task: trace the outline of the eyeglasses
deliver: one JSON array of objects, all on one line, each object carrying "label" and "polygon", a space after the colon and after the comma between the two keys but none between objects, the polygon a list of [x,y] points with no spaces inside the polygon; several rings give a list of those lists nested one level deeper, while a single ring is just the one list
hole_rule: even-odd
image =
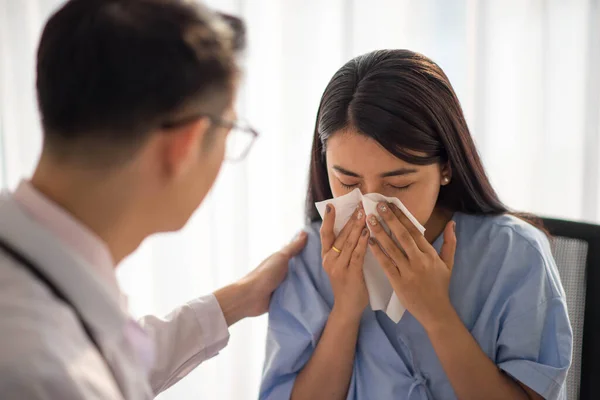
[{"label": "eyeglasses", "polygon": [[255,141],[259,136],[258,132],[243,120],[232,121],[213,116],[213,115],[203,113],[175,121],[161,124],[161,128],[166,130],[175,128],[189,123],[199,118],[206,117],[214,124],[229,130],[226,140],[225,160],[232,162],[237,162],[242,160],[246,157]]}]

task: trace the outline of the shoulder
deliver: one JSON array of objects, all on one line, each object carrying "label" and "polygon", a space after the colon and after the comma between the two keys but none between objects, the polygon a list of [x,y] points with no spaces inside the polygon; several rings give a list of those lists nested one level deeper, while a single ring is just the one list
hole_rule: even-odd
[{"label": "shoulder", "polygon": [[304,230],[307,232],[307,243],[304,249],[296,256],[291,259],[289,265],[289,269],[288,280],[312,280],[310,281],[320,280],[323,276],[324,272],[322,268],[321,247],[320,228],[321,224],[319,221],[306,226]]},{"label": "shoulder", "polygon": [[36,281],[24,270],[0,253],[0,313],[2,317],[0,323],[0,393],[16,393],[15,397],[7,398],[84,398],[86,393],[79,393],[76,389],[81,381],[85,381],[88,386],[87,378],[80,373],[101,362],[96,352],[90,350],[91,346],[70,309],[55,299],[47,289]]},{"label": "shoulder", "polygon": [[470,241],[483,242],[487,242],[489,246],[501,249],[511,248],[515,247],[528,249],[543,254],[550,252],[550,247],[548,237],[543,231],[531,224],[512,215],[482,216],[460,214],[456,229],[460,229],[459,233],[464,233],[469,237]]},{"label": "shoulder", "polygon": [[6,329],[8,325],[13,328],[21,326],[10,322],[21,322],[25,325],[29,324],[59,326],[51,321],[65,322],[61,320],[71,311],[61,302],[57,300],[49,289],[32,275],[29,271],[0,250],[0,307],[3,317],[0,321],[0,329]]},{"label": "shoulder", "polygon": [[[0,347],[0,391],[10,399],[19,399],[26,398],[30,399],[77,398],[75,394],[83,395],[75,390],[76,384],[71,372],[72,367],[68,365],[54,352],[44,346],[42,342],[21,331],[21,336],[17,342],[14,337],[3,338],[3,343]],[[11,348],[7,352],[7,347]]]},{"label": "shoulder", "polygon": [[286,330],[293,329],[294,321],[310,321],[310,329],[318,330],[322,322],[327,318],[333,302],[333,296],[329,280],[322,266],[320,234],[320,223],[313,223],[304,228],[308,235],[308,241],[302,252],[290,260],[288,273],[285,279],[272,296],[269,314],[269,325],[271,329]]},{"label": "shoulder", "polygon": [[484,216],[479,216],[460,214],[457,218],[457,252],[466,257],[483,260],[488,267],[498,266],[511,267],[517,269],[527,267],[523,272],[529,271],[531,267],[538,272],[554,272],[555,267],[549,240],[545,232],[531,224],[512,215]]},{"label": "shoulder", "polygon": [[[49,348],[46,344],[27,338],[23,342],[32,345],[26,348],[11,341],[12,353],[7,357],[1,351],[0,370],[0,391],[2,395],[2,399],[11,400],[29,399],[34,400],[45,400],[60,399],[71,400],[88,398],[103,399],[115,399],[120,398],[119,392],[114,385],[111,377],[101,368],[95,370],[94,366],[96,363],[91,360],[88,352],[81,350],[67,359],[57,351]],[[6,341],[3,337],[2,347],[6,346]]]},{"label": "shoulder", "polygon": [[[6,317],[0,323],[0,336],[2,340],[0,344],[0,391],[3,395],[8,394],[8,399],[43,399],[62,398],[66,399],[83,398],[84,393],[80,393],[77,389],[77,371],[83,371],[84,365],[78,365],[81,359],[88,358],[69,350],[72,345],[62,346],[65,341],[56,328],[42,321],[36,321],[34,313],[27,310],[28,305],[23,303],[22,299],[15,299],[15,304],[22,304],[23,308],[12,307],[7,310],[10,314],[4,313],[7,308],[5,299],[0,298],[0,308]],[[67,354],[73,358],[68,359]],[[65,349],[65,353],[60,352]]]},{"label": "shoulder", "polygon": [[308,237],[307,244],[299,256],[306,259],[313,259],[317,255],[320,261],[321,247],[321,239],[320,234],[321,222],[313,222],[305,227],[305,232],[307,232]]},{"label": "shoulder", "polygon": [[477,216],[461,214],[457,219],[457,255],[460,259],[460,263],[464,266],[478,270],[473,272],[489,281],[493,281],[495,288],[504,286],[503,294],[520,290],[527,291],[541,299],[546,299],[564,297],[564,293],[555,261],[552,254],[549,238],[545,232],[529,223],[511,215],[485,216]]}]

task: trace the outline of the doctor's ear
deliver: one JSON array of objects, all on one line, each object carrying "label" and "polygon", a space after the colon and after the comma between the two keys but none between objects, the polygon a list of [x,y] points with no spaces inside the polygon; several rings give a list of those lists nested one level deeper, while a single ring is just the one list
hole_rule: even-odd
[{"label": "doctor's ear", "polygon": [[211,124],[210,119],[206,117],[202,117],[190,122],[170,129],[162,134],[163,162],[165,173],[177,176],[183,174],[189,169],[196,164],[205,144],[207,137],[210,133]]},{"label": "doctor's ear", "polygon": [[448,185],[451,181],[452,177],[452,170],[448,162],[442,166],[441,171],[441,185],[444,186]]}]

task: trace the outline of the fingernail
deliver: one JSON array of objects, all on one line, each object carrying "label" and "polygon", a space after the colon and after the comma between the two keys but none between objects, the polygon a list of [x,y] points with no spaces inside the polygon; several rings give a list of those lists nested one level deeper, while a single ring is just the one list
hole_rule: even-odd
[{"label": "fingernail", "polygon": [[331,209],[331,206],[328,204],[326,207],[326,214],[330,213]]},{"label": "fingernail", "polygon": [[373,238],[369,238],[369,244],[371,245],[375,245],[376,243],[374,239]]},{"label": "fingernail", "polygon": [[378,206],[380,212],[385,213],[388,211],[388,208],[386,204],[384,203],[380,203]]},{"label": "fingernail", "polygon": [[364,228],[366,229],[363,229],[362,234],[363,238],[365,235],[366,237],[369,231],[367,230],[369,229]]},{"label": "fingernail", "polygon": [[377,218],[373,215],[372,214],[369,218],[369,224],[372,226],[376,226],[378,223]]},{"label": "fingernail", "polygon": [[357,217],[355,217],[359,220],[362,219],[364,215],[362,211],[362,210],[359,209],[357,213]]}]

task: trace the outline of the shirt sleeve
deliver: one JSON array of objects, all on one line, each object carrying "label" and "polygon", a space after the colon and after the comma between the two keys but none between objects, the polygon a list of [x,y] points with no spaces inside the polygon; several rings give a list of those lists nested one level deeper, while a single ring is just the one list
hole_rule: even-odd
[{"label": "shirt sleeve", "polygon": [[228,327],[219,304],[214,295],[209,295],[190,302],[176,309],[164,318],[158,318],[154,316],[148,316],[141,319],[140,323],[153,340],[155,351],[154,365],[150,373],[150,383],[155,394],[162,392],[183,378],[201,363],[213,357],[228,344],[229,336]]},{"label": "shirt sleeve", "polygon": [[[515,252],[511,257],[516,270],[524,271],[522,276],[511,273],[513,279],[508,279],[512,287],[506,301],[502,305],[503,309],[498,320],[499,330],[496,351],[496,364],[506,373],[547,399],[561,399],[565,396],[564,386],[571,360],[572,342],[572,334],[564,292],[555,263],[544,237],[540,243],[526,243],[524,248]],[[522,268],[525,261],[527,268]]]},{"label": "shirt sleeve", "polygon": [[294,383],[297,375],[309,360],[317,344],[330,312],[333,297],[328,288],[317,288],[316,282],[329,282],[321,274],[320,248],[318,233],[309,232],[309,240],[303,252],[290,261],[288,276],[274,294],[270,305],[265,362],[259,400],[281,400],[290,398]]}]

